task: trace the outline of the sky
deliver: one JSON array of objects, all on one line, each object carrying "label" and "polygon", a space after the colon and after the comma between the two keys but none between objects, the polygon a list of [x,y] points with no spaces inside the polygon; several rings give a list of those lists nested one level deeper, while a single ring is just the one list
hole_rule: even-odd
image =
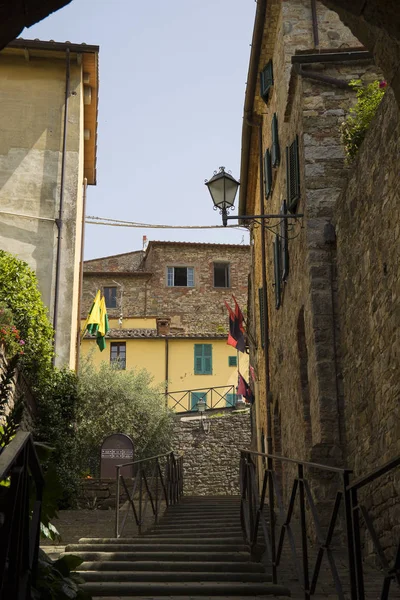
[{"label": "sky", "polygon": [[[97,186],[88,186],[87,215],[145,223],[171,225],[221,225],[221,216],[212,209],[212,201],[204,182],[222,165],[239,179],[243,105],[256,3],[252,0],[118,0],[74,0],[68,5],[22,33],[24,38],[100,45],[99,62],[100,84],[99,93],[97,167]],[[85,259],[142,249],[143,234],[152,240],[234,243],[248,243],[248,234],[243,228],[198,230],[154,229],[111,227],[87,224],[85,234]]]}]

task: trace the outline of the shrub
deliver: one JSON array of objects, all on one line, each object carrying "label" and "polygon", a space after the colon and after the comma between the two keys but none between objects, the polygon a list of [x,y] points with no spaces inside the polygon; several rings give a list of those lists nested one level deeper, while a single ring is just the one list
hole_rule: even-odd
[{"label": "shrub", "polygon": [[363,140],[380,103],[386,90],[386,82],[375,81],[364,87],[361,80],[352,80],[349,85],[356,90],[357,98],[357,102],[354,108],[350,109],[350,114],[341,125],[340,130],[342,143],[344,144],[347,160],[350,161],[354,158]]},{"label": "shrub", "polygon": [[162,386],[152,386],[152,376],[145,370],[120,370],[103,361],[98,369],[88,360],[82,364],[79,374],[78,385],[80,398],[77,413],[77,434],[82,473],[89,471],[93,474],[97,474],[99,463],[99,452],[102,441],[108,435],[115,433],[124,433],[130,436],[134,442],[135,460],[159,454],[171,449],[171,440],[173,420],[173,414],[165,405],[165,398]]}]

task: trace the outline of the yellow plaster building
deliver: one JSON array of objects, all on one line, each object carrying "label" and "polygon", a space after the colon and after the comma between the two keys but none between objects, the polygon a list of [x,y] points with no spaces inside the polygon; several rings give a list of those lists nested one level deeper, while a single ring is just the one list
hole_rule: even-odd
[{"label": "yellow plaster building", "polygon": [[79,303],[86,186],[96,184],[96,151],[98,84],[98,46],[17,39],[0,52],[0,207],[0,247],[26,261],[37,274],[40,290],[56,332],[55,341],[56,365],[75,368],[80,325],[80,310]]}]

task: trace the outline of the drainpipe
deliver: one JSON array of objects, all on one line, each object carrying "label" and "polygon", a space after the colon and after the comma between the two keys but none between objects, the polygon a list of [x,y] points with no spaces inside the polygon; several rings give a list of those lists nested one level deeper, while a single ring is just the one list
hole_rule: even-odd
[{"label": "drainpipe", "polygon": [[86,202],[87,194],[87,178],[84,178],[83,189],[83,202],[82,213],[81,236],[81,250],[79,272],[79,282],[78,299],[77,322],[76,356],[75,371],[78,372],[79,368],[80,355],[81,337],[81,306],[82,302],[83,280],[84,247],[85,229]]},{"label": "drainpipe", "polygon": [[[60,191],[59,214],[55,221],[58,229],[56,266],[55,285],[54,307],[53,318],[54,338],[53,342],[54,350],[56,350],[58,315],[59,294],[60,280],[61,249],[63,217],[64,193],[65,180],[66,160],[66,148],[68,121],[68,104],[70,89],[70,51],[68,47],[66,50],[66,67],[65,90],[65,103],[64,114],[63,133],[62,156]],[[53,364],[54,366],[56,357],[54,353],[53,360]]]}]

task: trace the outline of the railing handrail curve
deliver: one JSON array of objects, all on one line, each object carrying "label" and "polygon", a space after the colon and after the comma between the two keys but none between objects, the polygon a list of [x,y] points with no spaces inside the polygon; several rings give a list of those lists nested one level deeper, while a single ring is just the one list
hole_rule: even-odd
[{"label": "railing handrail curve", "polygon": [[240,453],[249,454],[259,456],[276,460],[284,462],[292,463],[298,465],[302,465],[306,467],[315,468],[330,471],[343,474],[344,473],[352,473],[353,471],[347,468],[335,467],[328,465],[299,460],[272,454],[262,453],[241,448],[239,449]]},{"label": "railing handrail curve", "polygon": [[171,450],[167,452],[162,454],[150,457],[143,459],[139,459],[135,461],[126,463],[122,463],[114,466],[116,467],[114,468],[121,468],[126,466],[130,466],[141,463],[161,458],[168,456],[172,454],[177,457],[182,456],[183,456],[183,453],[178,453],[173,450]]},{"label": "railing handrail curve", "polygon": [[227,385],[217,386],[211,386],[200,388],[193,388],[182,390],[178,390],[170,391],[166,392],[166,395],[176,394],[181,393],[196,392],[206,390],[217,389],[228,388],[232,388],[237,387],[233,384],[225,384]]},{"label": "railing handrail curve", "polygon": [[39,460],[34,446],[32,434],[29,432],[19,430],[14,437],[0,453],[0,480],[5,479],[9,476],[9,473],[15,463],[23,450],[29,443],[31,446],[30,463],[30,467],[34,472],[35,476],[39,481],[37,483],[44,484],[43,476]]}]

